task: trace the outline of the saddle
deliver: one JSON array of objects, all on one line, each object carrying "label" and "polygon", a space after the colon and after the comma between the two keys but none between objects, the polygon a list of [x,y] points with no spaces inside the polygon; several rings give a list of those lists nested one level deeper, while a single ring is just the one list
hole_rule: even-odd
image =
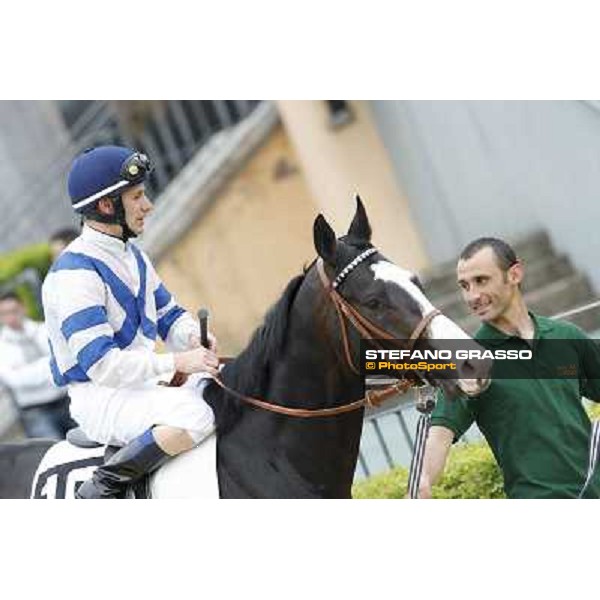
[{"label": "saddle", "polygon": [[[217,435],[211,435],[198,446],[191,450],[175,457],[148,477],[149,491],[127,493],[127,498],[170,498],[218,499],[220,495],[217,468]],[[105,462],[107,448],[90,440],[94,447],[85,448],[65,440],[52,445],[45,453],[37,468],[32,484],[31,497],[41,499],[72,498],[78,486],[92,476],[95,469]],[[81,436],[77,433],[71,433],[69,438],[78,443],[87,443],[85,436]],[[113,453],[119,449],[111,446]]]},{"label": "saddle", "polygon": [[[100,448],[104,445],[87,437],[79,426],[68,431],[66,435],[66,440],[75,447],[88,449]],[[149,482],[149,476],[145,475],[141,480],[135,483],[132,487],[132,494],[135,498],[142,499],[146,499],[150,497]],[[104,462],[108,461],[121,447],[117,445],[107,445],[104,454]]]},{"label": "saddle", "polygon": [[71,429],[67,432],[66,437],[67,441],[73,445],[77,447],[84,448],[97,448],[104,445],[87,437],[86,435],[80,427],[75,428]]}]

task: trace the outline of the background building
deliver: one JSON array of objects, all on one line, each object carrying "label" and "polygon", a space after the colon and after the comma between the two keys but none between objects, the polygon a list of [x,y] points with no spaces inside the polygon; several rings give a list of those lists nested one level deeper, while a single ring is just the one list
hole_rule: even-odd
[{"label": "background building", "polygon": [[[45,239],[60,226],[75,224],[66,193],[65,178],[71,160],[82,148],[101,143],[124,143],[148,152],[157,167],[149,186],[157,205],[142,242],[157,263],[159,272],[183,305],[193,309],[208,307],[224,354],[238,353],[289,279],[313,259],[312,222],[322,211],[340,234],[345,232],[354,211],[354,194],[360,194],[368,209],[376,243],[390,259],[420,273],[435,304],[470,330],[475,327],[457,295],[453,272],[455,257],[466,243],[482,235],[500,236],[516,242],[528,268],[527,291],[533,308],[549,315],[595,299],[600,278],[595,258],[600,254],[600,239],[594,234],[600,211],[596,195],[600,185],[600,105],[594,102],[254,101],[64,101],[0,103],[0,215],[0,252]],[[379,416],[371,415],[365,429],[360,473],[373,472],[397,462],[407,463],[414,423],[409,397]],[[575,319],[590,332],[600,328],[600,311],[588,311]]]}]

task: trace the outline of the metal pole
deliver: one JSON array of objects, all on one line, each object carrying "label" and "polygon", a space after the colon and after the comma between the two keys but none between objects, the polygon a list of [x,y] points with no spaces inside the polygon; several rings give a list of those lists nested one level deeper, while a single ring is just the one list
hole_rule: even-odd
[{"label": "metal pole", "polygon": [[573,316],[594,308],[600,307],[600,299],[582,306],[551,316],[550,318],[555,319],[559,319],[571,316]]}]

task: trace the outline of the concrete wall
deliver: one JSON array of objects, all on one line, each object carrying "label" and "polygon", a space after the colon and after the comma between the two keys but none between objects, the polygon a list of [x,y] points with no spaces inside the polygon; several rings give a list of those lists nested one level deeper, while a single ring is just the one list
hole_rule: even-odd
[{"label": "concrete wall", "polygon": [[[155,216],[158,222],[145,236],[149,250],[158,260],[158,270],[181,304],[193,310],[205,305],[211,311],[213,328],[221,340],[221,354],[235,354],[241,350],[269,307],[279,296],[290,278],[315,257],[312,239],[312,224],[317,214],[322,211],[341,236],[346,232],[355,210],[354,196],[358,191],[365,202],[374,231],[374,241],[390,258],[411,269],[421,269],[429,264],[405,197],[397,184],[391,162],[373,121],[369,105],[362,102],[351,102],[354,120],[340,129],[329,128],[326,105],[323,101],[305,102],[286,101],[277,103],[281,121],[258,150],[253,150],[248,162],[227,179],[226,185],[206,198],[205,187],[195,192],[190,172],[188,206],[204,207],[200,212],[176,208],[184,190],[173,191],[172,201],[160,203]],[[269,105],[265,105],[243,126],[262,130],[269,121]],[[165,230],[168,215],[157,215],[171,207],[178,220]],[[179,227],[184,214],[189,214],[189,227]],[[245,134],[240,134],[239,146],[248,144]],[[165,246],[167,238],[177,240]],[[183,232],[173,236],[174,229]]]},{"label": "concrete wall", "polygon": [[51,101],[0,101],[0,215],[0,252],[18,247],[22,245],[46,240],[56,229],[75,223],[66,190],[66,182],[62,181],[57,186],[55,179],[56,156],[59,150],[66,151],[69,147],[69,136],[55,103]]},{"label": "concrete wall", "polygon": [[409,101],[376,101],[371,104],[378,130],[387,148],[398,180],[407,194],[409,204],[428,252],[434,262],[453,260],[465,244],[479,236],[521,237],[537,229],[547,229],[558,252],[567,252],[577,268],[584,271],[600,290],[600,270],[597,264],[600,248],[598,225],[600,221],[600,110],[594,102],[563,101],[549,102]]},{"label": "concrete wall", "polygon": [[167,286],[185,307],[194,311],[201,306],[211,310],[212,326],[220,341],[220,354],[238,353],[245,345],[252,331],[261,321],[267,309],[280,295],[289,279],[301,272],[304,264],[312,260],[315,254],[312,239],[312,225],[318,210],[306,183],[296,155],[283,128],[278,125],[264,144],[216,196],[201,218],[194,222],[177,243],[171,246],[156,265]]},{"label": "concrete wall", "polygon": [[373,242],[391,259],[408,268],[419,269],[429,264],[421,238],[408,206],[407,200],[396,180],[391,162],[374,123],[368,102],[351,102],[350,106],[355,120],[340,128],[330,128],[326,104],[322,101],[279,101],[277,104],[284,124],[292,140],[313,195],[320,208],[339,234],[345,233],[355,210],[354,196],[357,192],[365,202],[374,232]]}]

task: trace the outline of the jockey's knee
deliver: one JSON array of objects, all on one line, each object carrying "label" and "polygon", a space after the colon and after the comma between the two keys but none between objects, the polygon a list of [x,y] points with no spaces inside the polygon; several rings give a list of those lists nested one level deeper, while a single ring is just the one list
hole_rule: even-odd
[{"label": "jockey's knee", "polygon": [[[179,425],[158,424],[153,429],[153,435],[158,446],[169,455],[174,456],[191,449],[197,445],[215,430],[215,421],[212,409],[204,402],[199,402],[197,396],[190,392],[184,393],[178,390],[179,393],[175,400],[170,418]],[[157,419],[159,424],[163,417],[167,423],[170,419],[164,416]]]},{"label": "jockey's knee", "polygon": [[191,431],[176,427],[161,425],[153,428],[153,435],[158,446],[167,454],[174,456],[191,449],[201,441],[198,437],[197,432]]}]

